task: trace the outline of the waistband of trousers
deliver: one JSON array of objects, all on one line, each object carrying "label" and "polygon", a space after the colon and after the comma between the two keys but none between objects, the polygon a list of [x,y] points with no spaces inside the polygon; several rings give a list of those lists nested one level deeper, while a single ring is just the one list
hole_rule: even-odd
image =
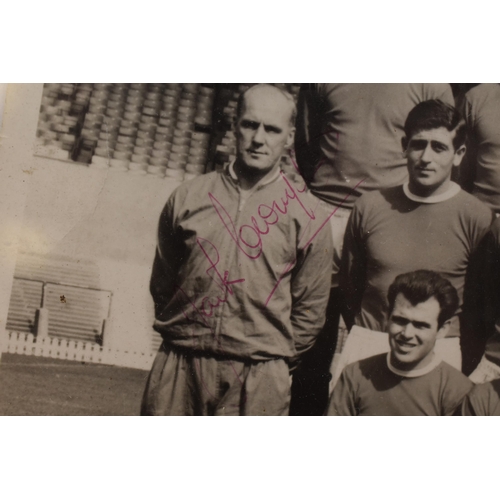
[{"label": "waistband of trousers", "polygon": [[185,357],[206,358],[214,359],[217,361],[232,361],[255,365],[257,364],[282,360],[287,364],[287,359],[283,358],[284,357],[271,358],[264,360],[256,360],[249,358],[238,357],[232,354],[231,355],[227,355],[182,347],[180,347],[164,340],[163,341],[160,348],[166,353],[171,352]]}]

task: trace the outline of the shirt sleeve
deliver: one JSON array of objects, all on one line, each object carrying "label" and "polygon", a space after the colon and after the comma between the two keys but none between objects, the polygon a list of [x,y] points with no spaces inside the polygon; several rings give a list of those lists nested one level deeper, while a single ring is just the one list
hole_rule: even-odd
[{"label": "shirt sleeve", "polygon": [[353,383],[351,371],[352,371],[352,364],[344,369],[335,387],[331,396],[327,412],[327,416],[357,416],[356,405],[356,395],[355,384]]},{"label": "shirt sleeve", "polygon": [[324,115],[325,111],[323,103],[324,101],[319,84],[303,84],[299,93],[297,107],[297,113],[296,128],[294,150],[298,169],[307,184],[312,181],[318,164],[321,160],[322,156],[320,145],[320,138],[323,132],[324,126]]},{"label": "shirt sleeve", "polygon": [[461,415],[464,416],[477,416],[477,415],[476,411],[472,402],[471,403],[470,395],[467,395],[464,400],[461,406]]},{"label": "shirt sleeve", "polygon": [[443,406],[442,416],[451,416],[460,412],[460,409],[466,395],[471,391],[474,386],[470,380],[464,375],[452,368],[451,376],[448,376],[445,383],[446,390],[445,390]]},{"label": "shirt sleeve", "polygon": [[357,202],[349,219],[344,238],[344,243],[339,278],[340,286],[343,293],[343,314],[346,325],[349,330],[354,323],[354,319],[356,315],[360,310],[366,283],[366,251],[361,222],[362,218],[360,210],[359,203]]},{"label": "shirt sleeve", "polygon": [[179,239],[178,231],[176,230],[174,218],[174,192],[167,203],[160,216],[158,231],[158,239],[150,283],[150,292],[154,301],[156,318],[161,320],[166,307],[176,292],[175,288],[177,280],[177,270],[179,269],[182,258],[182,251]]},{"label": "shirt sleeve", "polygon": [[461,406],[461,412],[462,416],[488,416],[490,413],[488,409],[489,405],[489,397],[491,384],[479,384],[474,387],[464,399]]},{"label": "shirt sleeve", "polygon": [[[297,262],[292,272],[291,284],[292,302],[291,320],[292,324],[296,351],[299,356],[310,348],[323,325],[325,321],[325,314],[330,292],[332,271],[333,253],[333,247],[330,224],[322,210],[318,206],[317,217],[317,224],[310,224],[308,232],[309,240],[304,239],[304,248],[297,250]],[[321,219],[320,213],[324,216]]]}]

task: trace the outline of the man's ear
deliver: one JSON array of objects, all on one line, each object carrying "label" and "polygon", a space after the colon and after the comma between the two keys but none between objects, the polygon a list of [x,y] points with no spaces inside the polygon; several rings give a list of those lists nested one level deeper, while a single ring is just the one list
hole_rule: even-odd
[{"label": "man's ear", "polygon": [[451,319],[446,321],[445,322],[438,331],[436,339],[440,339],[446,337],[447,333],[448,334],[451,323]]},{"label": "man's ear", "polygon": [[403,157],[406,158],[407,156],[408,139],[407,139],[406,136],[402,137],[401,142],[403,153]]},{"label": "man's ear", "polygon": [[466,146],[462,144],[455,152],[453,161],[453,165],[454,167],[458,167],[463,159],[464,156],[466,151]]},{"label": "man's ear", "polygon": [[285,145],[285,148],[288,149],[292,147],[294,143],[294,138],[296,129],[294,128],[296,127],[292,127],[289,132]]}]

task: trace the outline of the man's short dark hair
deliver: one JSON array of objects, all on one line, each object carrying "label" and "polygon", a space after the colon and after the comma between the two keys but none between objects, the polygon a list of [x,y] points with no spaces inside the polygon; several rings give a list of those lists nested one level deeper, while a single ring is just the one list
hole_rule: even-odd
[{"label": "man's short dark hair", "polygon": [[440,312],[438,318],[438,328],[441,328],[445,322],[453,317],[458,310],[459,302],[457,291],[450,281],[444,278],[434,271],[426,270],[418,270],[397,276],[389,288],[388,294],[389,310],[389,315],[392,313],[397,295],[401,294],[414,306],[428,300],[433,297],[437,300],[440,306]]},{"label": "man's short dark hair", "polygon": [[453,144],[456,150],[466,142],[466,126],[459,111],[454,107],[439,100],[429,100],[418,103],[409,113],[404,126],[407,141],[415,134],[422,131],[443,127],[451,132],[457,130],[453,140]]},{"label": "man's short dark hair", "polygon": [[274,85],[268,84],[256,84],[242,92],[239,97],[237,101],[236,116],[236,120],[240,117],[243,111],[243,107],[246,94],[251,91],[257,87],[263,87],[267,86],[277,90],[288,100],[291,106],[291,111],[290,124],[292,127],[295,126],[295,122],[297,113],[297,108],[293,96],[288,92]]}]

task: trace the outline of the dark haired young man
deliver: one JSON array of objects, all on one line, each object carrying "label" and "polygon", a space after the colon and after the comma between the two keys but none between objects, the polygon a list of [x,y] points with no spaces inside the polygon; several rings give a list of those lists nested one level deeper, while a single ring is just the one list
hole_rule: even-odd
[{"label": "dark haired young man", "polygon": [[446,335],[459,304],[457,292],[450,282],[432,271],[420,270],[398,276],[389,288],[388,296],[389,312],[387,329],[391,353],[377,355],[351,364],[345,368],[330,400],[328,415],[338,416],[371,415],[402,416],[407,415],[445,416],[454,414],[473,385],[467,377],[441,359],[434,349],[437,338]]},{"label": "dark haired young man", "polygon": [[[340,279],[346,302],[345,317],[348,327],[352,327],[338,364],[333,368],[332,389],[344,366],[352,362],[387,350],[385,321],[387,314],[386,296],[389,286],[397,275],[419,269],[430,269],[449,279],[456,289],[462,306],[467,273],[472,269],[471,263],[493,219],[492,211],[476,198],[462,190],[451,178],[452,167],[458,167],[465,152],[465,129],[459,113],[453,107],[438,100],[420,102],[409,114],[405,124],[405,137],[402,142],[410,180],[403,185],[363,195],[356,203],[349,221],[345,238]],[[443,358],[458,369],[463,365],[459,339],[461,328],[469,327],[466,320],[460,326],[458,314],[452,318],[446,338],[438,342],[438,349],[442,349]]]}]

